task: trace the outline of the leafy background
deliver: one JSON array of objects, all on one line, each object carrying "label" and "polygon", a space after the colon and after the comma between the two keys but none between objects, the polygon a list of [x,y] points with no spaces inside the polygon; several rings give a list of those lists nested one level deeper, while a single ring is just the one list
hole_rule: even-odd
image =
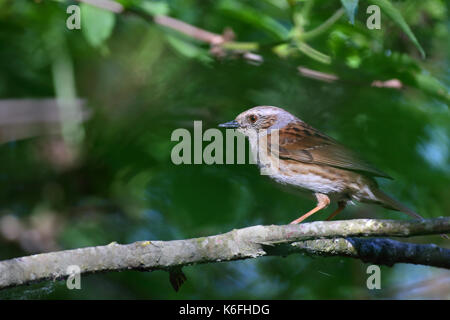
[{"label": "leafy background", "polygon": [[[0,107],[7,111],[0,122],[0,182],[0,260],[41,252],[106,244],[113,241],[128,243],[139,240],[168,240],[211,235],[255,224],[285,224],[315,205],[309,200],[285,193],[259,174],[256,167],[249,165],[174,165],[169,157],[175,143],[169,139],[175,128],[186,128],[192,132],[194,120],[203,120],[203,130],[232,119],[243,110],[256,105],[275,105],[285,108],[313,126],[341,141],[393,177],[394,181],[379,181],[384,189],[426,217],[445,216],[450,210],[450,191],[449,34],[448,3],[439,0],[373,1],[219,0],[121,1],[122,5],[144,15],[167,15],[220,35],[227,27],[236,36],[227,49],[212,55],[209,45],[153,23],[136,14],[116,14],[81,3],[81,30],[67,30],[67,6],[80,3],[71,1],[0,0]],[[360,261],[340,258],[321,258],[295,255],[284,258],[265,258],[248,261],[202,265],[185,268],[188,281],[177,294],[171,289],[166,272],[143,273],[131,271],[82,277],[82,290],[68,290],[63,282],[48,282],[0,292],[0,299],[100,298],[203,299],[343,299],[450,298],[450,273],[436,268],[401,264],[393,267],[382,267],[382,290],[366,289],[367,265]],[[402,214],[373,206],[359,205],[347,209],[339,219],[364,218],[406,219]],[[59,104],[52,111],[72,115],[58,120],[46,118],[40,108],[44,98],[83,99],[84,117],[78,103]],[[326,82],[300,76],[297,66],[337,75],[340,81]],[[366,8],[372,4],[381,7],[381,30],[368,30]],[[28,121],[17,123],[9,98],[20,102],[14,109],[20,114],[21,103],[28,101],[34,108],[26,113]],[[234,49],[243,47],[263,56],[264,63],[257,65],[241,58]],[[371,82],[398,79],[405,86],[401,89],[373,87]],[[412,239],[421,243],[435,243],[448,248],[443,238],[429,236]],[[312,216],[309,221],[324,219],[334,207]]]}]

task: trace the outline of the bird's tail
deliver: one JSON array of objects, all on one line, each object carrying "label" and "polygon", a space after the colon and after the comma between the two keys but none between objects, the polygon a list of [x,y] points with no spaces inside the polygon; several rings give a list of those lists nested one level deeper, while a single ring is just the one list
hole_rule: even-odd
[{"label": "bird's tail", "polygon": [[374,194],[382,206],[389,209],[402,212],[416,219],[423,220],[424,218],[412,210],[405,206],[382,191],[378,189],[374,190],[371,191],[375,191]]},{"label": "bird's tail", "polygon": [[[374,194],[382,206],[383,206],[388,209],[399,211],[404,213],[416,219],[423,220],[424,218],[420,215],[415,212],[402,204],[398,201],[394,199],[382,191],[378,189],[374,190],[372,190]],[[441,238],[442,237],[448,240],[450,237],[444,234],[441,234]]]}]

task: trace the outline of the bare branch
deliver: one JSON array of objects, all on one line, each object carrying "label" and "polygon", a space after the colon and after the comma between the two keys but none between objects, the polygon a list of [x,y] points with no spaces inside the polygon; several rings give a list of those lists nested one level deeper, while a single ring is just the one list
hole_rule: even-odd
[{"label": "bare branch", "polygon": [[380,264],[390,265],[401,262],[429,265],[450,269],[450,250],[431,245],[419,245],[383,239],[358,239],[346,237],[370,236],[374,237],[387,236],[406,237],[420,235],[440,234],[450,232],[450,218],[437,218],[437,219],[405,221],[362,219],[339,221],[321,221],[296,225],[272,226],[256,226],[233,230],[228,233],[193,239],[166,241],[141,241],[126,245],[112,244],[101,246],[47,253],[12,259],[0,262],[0,289],[50,279],[62,279],[68,277],[67,268],[72,265],[80,266],[81,273],[109,272],[131,269],[143,271],[160,270],[168,270],[194,264],[219,262],[253,258],[269,255],[283,256],[294,253],[306,253],[325,256],[335,255],[355,258]]},{"label": "bare branch", "polygon": [[81,99],[69,100],[65,100],[66,103],[71,103],[76,107],[68,109],[65,113],[61,112],[60,103],[63,101],[52,98],[42,98],[38,99],[0,99],[0,144],[43,135],[60,135],[62,122],[74,119],[79,119],[82,121],[89,119],[90,113],[85,106],[85,101]]},{"label": "bare branch", "polygon": [[372,82],[371,86],[376,87],[383,88],[402,89],[404,86],[402,82],[400,80],[396,79],[389,79],[391,80],[384,81],[376,80]]},{"label": "bare branch", "polygon": [[167,16],[159,15],[154,17],[154,22],[158,24],[163,26],[168,27],[200,41],[206,42],[212,45],[216,45],[224,42],[224,36],[210,32],[196,27],[174,18],[169,17]]},{"label": "bare branch", "polygon": [[333,74],[329,74],[314,70],[305,67],[299,66],[298,69],[299,73],[303,76],[327,82],[333,82],[340,79],[335,75]]}]

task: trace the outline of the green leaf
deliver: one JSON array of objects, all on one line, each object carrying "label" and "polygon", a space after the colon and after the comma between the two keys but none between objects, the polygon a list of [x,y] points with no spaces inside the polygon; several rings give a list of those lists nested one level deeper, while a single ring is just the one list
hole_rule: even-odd
[{"label": "green leaf", "polygon": [[195,58],[201,61],[205,62],[209,62],[212,60],[209,56],[205,50],[189,42],[184,40],[179,37],[168,35],[167,39],[170,45],[178,52],[184,56],[188,58]]},{"label": "green leaf", "polygon": [[431,75],[424,72],[421,73],[415,73],[414,75],[417,87],[423,91],[428,93],[441,99],[450,105],[450,94],[445,85]]},{"label": "green leaf", "polygon": [[424,59],[426,55],[422,47],[408,25],[401,14],[399,10],[398,10],[392,5],[390,1],[386,0],[370,0],[370,2],[374,4],[379,6],[381,10],[393,20],[406,34],[409,38],[415,45],[421,54]]},{"label": "green leaf", "polygon": [[141,8],[148,13],[154,15],[168,15],[170,10],[169,5],[165,2],[153,2],[145,1],[143,2],[139,2],[139,7]]},{"label": "green leaf", "polygon": [[88,42],[94,47],[100,47],[103,43],[111,34],[114,27],[115,21],[115,14],[109,11],[104,10],[81,2],[81,27],[83,34]]},{"label": "green leaf", "polygon": [[115,2],[117,2],[123,6],[124,8],[128,8],[136,4],[136,3],[140,3],[142,1],[130,0],[115,0]]},{"label": "green leaf", "polygon": [[287,39],[289,34],[289,30],[276,20],[270,16],[266,15],[255,9],[247,5],[234,1],[225,0],[220,2],[219,9],[223,12],[240,20],[263,30],[272,35],[275,39],[279,40],[283,40]]},{"label": "green leaf", "polygon": [[341,0],[341,2],[346,12],[351,24],[354,24],[356,12],[357,12],[358,5],[358,1],[360,0]]}]

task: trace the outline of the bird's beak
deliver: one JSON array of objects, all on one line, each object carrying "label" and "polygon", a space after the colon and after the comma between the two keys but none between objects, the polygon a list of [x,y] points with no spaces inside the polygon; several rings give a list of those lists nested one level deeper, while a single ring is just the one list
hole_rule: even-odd
[{"label": "bird's beak", "polygon": [[234,121],[230,121],[222,124],[219,124],[219,127],[228,128],[239,128],[239,124],[236,120],[232,120]]}]

